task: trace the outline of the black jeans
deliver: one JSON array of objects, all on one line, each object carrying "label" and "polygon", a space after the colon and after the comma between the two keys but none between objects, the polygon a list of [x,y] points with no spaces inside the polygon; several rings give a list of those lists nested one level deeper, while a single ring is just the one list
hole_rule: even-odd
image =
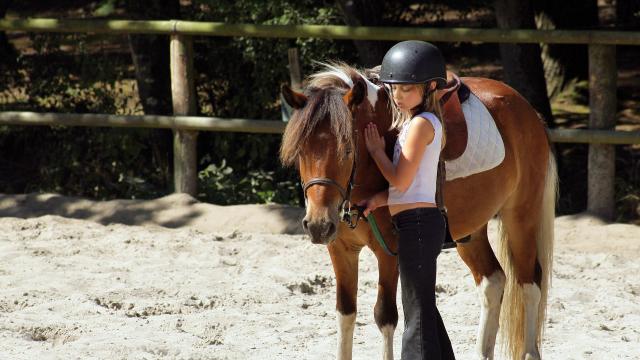
[{"label": "black jeans", "polygon": [[436,270],[436,261],[445,238],[445,223],[441,212],[436,208],[418,208],[403,211],[393,216],[392,220],[400,238],[398,251],[400,275],[405,324],[405,328],[402,339],[401,360],[427,360],[455,359],[451,343],[436,305],[435,296]]}]

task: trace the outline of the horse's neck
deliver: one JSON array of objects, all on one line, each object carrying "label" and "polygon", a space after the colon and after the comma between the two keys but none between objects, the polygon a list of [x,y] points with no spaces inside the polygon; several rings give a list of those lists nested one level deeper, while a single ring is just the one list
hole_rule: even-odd
[{"label": "horse's neck", "polygon": [[[365,148],[363,153],[358,162],[360,164],[366,164],[369,166],[361,166],[356,169],[355,180],[355,184],[365,185],[366,188],[376,192],[382,191],[388,189],[388,182],[372,158],[370,161],[365,158],[371,156]],[[390,160],[392,160],[393,149],[397,138],[397,131],[387,131],[383,134],[386,143],[391,139],[391,153]],[[388,123],[384,129],[388,129],[390,125]],[[385,153],[389,156],[386,148]]]}]

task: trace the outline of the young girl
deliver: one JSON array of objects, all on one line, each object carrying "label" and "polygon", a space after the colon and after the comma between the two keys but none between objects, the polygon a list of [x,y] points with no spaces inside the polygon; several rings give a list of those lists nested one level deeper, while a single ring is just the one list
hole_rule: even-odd
[{"label": "young girl", "polygon": [[400,234],[398,255],[405,322],[401,354],[401,360],[426,359],[454,359],[453,349],[435,302],[436,260],[445,239],[445,221],[435,202],[438,161],[444,138],[439,104],[434,91],[446,83],[446,74],[443,56],[433,44],[420,41],[403,41],[392,47],[385,55],[380,69],[380,81],[391,85],[394,114],[392,128],[400,129],[392,161],[386,156],[384,138],[380,136],[374,123],[370,123],[365,130],[365,140],[368,151],[390,185],[388,190],[377,194],[359,204],[366,207],[365,216],[378,207],[388,205],[394,225]]}]

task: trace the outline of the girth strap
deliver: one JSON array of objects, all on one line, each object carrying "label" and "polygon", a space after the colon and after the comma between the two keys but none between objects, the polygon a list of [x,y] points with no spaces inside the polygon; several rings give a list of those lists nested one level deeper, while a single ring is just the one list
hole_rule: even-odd
[{"label": "girth strap", "polygon": [[466,243],[470,241],[470,237],[469,235],[457,241],[453,239],[451,233],[448,218],[447,209],[444,205],[444,188],[446,177],[446,171],[445,162],[441,157],[438,163],[437,179],[436,190],[436,204],[438,208],[442,214],[445,220],[445,240],[442,248],[445,249],[456,247],[458,243]]}]

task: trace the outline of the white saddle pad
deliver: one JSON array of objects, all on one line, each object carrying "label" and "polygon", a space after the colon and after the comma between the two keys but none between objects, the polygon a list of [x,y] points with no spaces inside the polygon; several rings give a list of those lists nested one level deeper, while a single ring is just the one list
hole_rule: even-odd
[{"label": "white saddle pad", "polygon": [[493,118],[482,102],[472,92],[467,101],[461,104],[462,110],[466,119],[468,134],[467,146],[463,154],[459,158],[445,162],[446,170],[446,180],[452,180],[457,178],[466,177],[477,173],[489,170],[497,166],[504,160],[505,154],[505,149],[503,141]]}]

